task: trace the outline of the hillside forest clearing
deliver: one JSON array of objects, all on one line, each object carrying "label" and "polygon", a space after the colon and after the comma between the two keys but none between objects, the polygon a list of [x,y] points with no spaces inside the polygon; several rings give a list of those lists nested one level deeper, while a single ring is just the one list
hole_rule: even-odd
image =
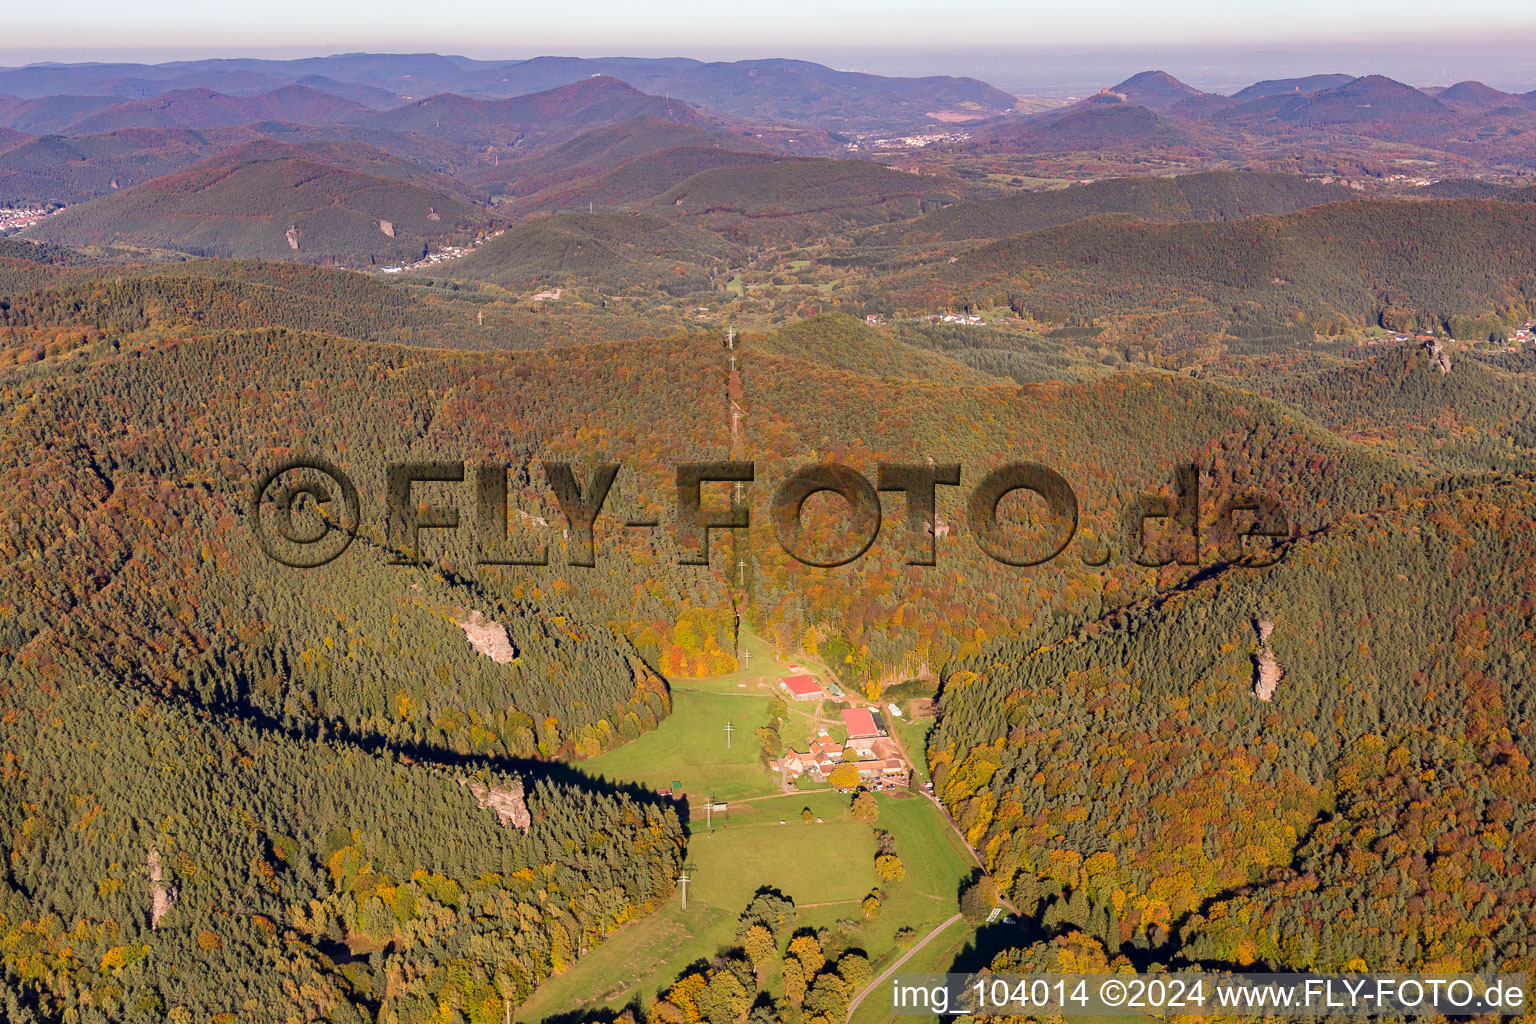
[{"label": "hillside forest clearing", "polygon": [[[792,897],[797,907],[792,930],[829,930],[838,947],[863,951],[876,974],[956,913],[958,893],[971,877],[975,864],[935,802],[917,793],[902,790],[875,795],[880,814],[872,826],[849,815],[850,796],[825,788],[781,792],[778,775],[765,769],[751,731],[765,720],[777,679],[793,665],[824,680],[829,673],[805,655],[782,656],[753,634],[743,630],[743,647],[755,668],[712,678],[673,683],[671,716],[653,732],[580,766],[613,782],[638,782],[661,790],[681,780],[689,803],[688,908],[683,910],[680,893],[654,915],[632,923],[545,986],[516,1011],[516,1020],[530,1024],[558,1012],[645,1007],[691,964],[738,944],[736,922],[755,892],[768,888]],[[875,827],[889,832],[906,873],[901,881],[884,881],[875,872]],[[789,722],[808,734],[837,718],[791,704]],[[867,918],[860,905],[872,891],[886,892],[877,917]],[[706,818],[701,809],[710,796],[728,806]],[[764,990],[781,994],[782,979],[772,974]],[[723,725],[729,721],[739,729],[728,748]]]}]

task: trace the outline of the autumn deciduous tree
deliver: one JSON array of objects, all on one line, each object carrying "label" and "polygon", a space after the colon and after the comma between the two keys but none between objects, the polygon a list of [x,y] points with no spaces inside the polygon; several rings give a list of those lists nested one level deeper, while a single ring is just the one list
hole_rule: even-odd
[{"label": "autumn deciduous tree", "polygon": [[878,820],[879,814],[879,809],[875,799],[872,794],[865,792],[857,795],[854,799],[850,808],[850,813],[855,819],[865,823],[872,824]]},{"label": "autumn deciduous tree", "polygon": [[858,771],[853,765],[845,762],[838,765],[829,773],[828,783],[835,788],[844,791],[856,788],[859,783]]},{"label": "autumn deciduous tree", "polygon": [[813,934],[801,934],[791,940],[786,955],[795,959],[802,965],[806,978],[812,978],[825,965],[825,956],[819,939]]},{"label": "autumn deciduous tree", "polygon": [[772,931],[763,924],[752,924],[743,937],[743,947],[754,968],[760,977],[777,951],[777,945]]},{"label": "autumn deciduous tree", "polygon": [[977,879],[962,892],[960,899],[960,909],[969,921],[977,921],[987,917],[997,904],[997,884],[988,876],[983,876]]}]

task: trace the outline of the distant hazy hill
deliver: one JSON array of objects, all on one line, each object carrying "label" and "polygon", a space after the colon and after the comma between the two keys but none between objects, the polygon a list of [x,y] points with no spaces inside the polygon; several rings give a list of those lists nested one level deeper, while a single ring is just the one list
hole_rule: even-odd
[{"label": "distant hazy hill", "polygon": [[29,99],[0,95],[0,125],[34,135],[58,131],[67,124],[93,111],[113,105],[115,100],[105,97],[57,95]]},{"label": "distant hazy hill", "polygon": [[169,129],[182,128],[203,129],[269,120],[282,120],[303,123],[331,123],[353,119],[369,111],[362,104],[299,85],[290,85],[261,95],[245,97],[229,96],[207,89],[182,90],[97,110],[59,127],[68,134],[91,134],[131,128]]},{"label": "distant hazy hill", "polygon": [[661,59],[541,57],[489,73],[478,82],[479,89],[504,95],[548,88],[598,74],[613,76],[649,93],[679,98],[708,109],[747,118],[766,120],[795,120],[826,127],[887,129],[931,122],[935,113],[981,119],[1013,109],[1015,97],[975,79],[950,77],[896,78],[837,70],[807,61],[779,59],[708,63],[676,58]]},{"label": "distant hazy hill", "polygon": [[123,188],[184,168],[212,154],[218,148],[198,133],[185,129],[158,130],[129,129],[97,135],[74,137],[51,135],[28,139],[0,153],[0,194],[12,200],[77,202],[112,191],[114,187]]},{"label": "distant hazy hill", "polygon": [[1075,105],[1062,112],[1051,112],[1021,121],[994,122],[976,129],[973,143],[976,147],[1004,152],[1057,153],[1094,150],[1118,151],[1182,145],[1189,141],[1186,131],[1173,125],[1149,108],[1124,101],[1118,96],[1103,94]]},{"label": "distant hazy hill", "polygon": [[1378,121],[1420,120],[1427,117],[1438,118],[1450,112],[1445,106],[1415,88],[1379,75],[1361,77],[1344,85],[1296,98],[1277,112],[1279,120],[1298,125],[1323,126]]},{"label": "distant hazy hill", "polygon": [[323,161],[382,177],[414,182],[464,198],[471,190],[456,180],[429,171],[369,145],[320,137],[320,131],[295,133],[292,145],[253,137],[255,130],[126,129],[97,135],[77,136],[50,135],[26,140],[0,152],[0,195],[15,201],[58,201],[73,203],[134,186],[177,171],[236,146],[246,146],[245,157],[307,154]]},{"label": "distant hazy hill", "polygon": [[262,141],[216,156],[184,171],[69,208],[29,230],[30,236],[72,245],[121,241],[206,255],[243,256],[361,265],[416,259],[430,246],[454,238],[466,239],[487,225],[487,215],[442,192],[325,163],[293,148]]},{"label": "distant hazy hill", "polygon": [[1481,110],[1492,110],[1502,108],[1527,108],[1526,97],[1494,89],[1480,82],[1470,80],[1457,83],[1434,94],[1434,98],[1440,102],[1460,109]]},{"label": "distant hazy hill", "polygon": [[1128,102],[1154,110],[1163,110],[1176,104],[1206,94],[1162,71],[1154,70],[1139,73],[1112,87],[1107,91],[1119,94]]},{"label": "distant hazy hill", "polygon": [[1107,213],[1122,213],[1157,221],[1232,220],[1255,215],[1285,213],[1316,205],[1355,198],[1355,193],[1341,184],[1326,184],[1298,175],[1240,172],[1212,172],[1174,177],[1137,177],[1112,179],[1061,189],[1023,193],[1003,198],[955,204],[904,225],[894,226],[888,231],[910,240],[941,240],[1001,238]]},{"label": "distant hazy hill", "polygon": [[1355,80],[1357,76],[1345,74],[1317,74],[1303,77],[1267,80],[1255,83],[1233,94],[1232,99],[1240,101],[1244,101],[1279,95],[1309,94],[1346,85]]},{"label": "distant hazy hill", "polygon": [[613,123],[644,115],[681,123],[693,122],[700,116],[684,103],[644,93],[614,78],[596,77],[542,92],[500,100],[482,100],[454,94],[432,96],[389,111],[372,113],[358,119],[358,123],[369,127],[412,132],[463,142],[535,145],[564,141],[605,122]]},{"label": "distant hazy hill", "polygon": [[768,121],[797,121],[825,128],[886,130],[933,122],[933,115],[981,119],[1011,110],[1016,97],[975,79],[944,76],[905,78],[841,71],[808,61],[776,59],[712,63],[684,58],[581,58],[549,56],[520,61],[480,61],[434,54],[341,54],[296,60],[232,59],[185,61],[162,65],[122,64],[45,65],[0,70],[0,92],[26,98],[70,94],[138,99],[179,89],[205,88],[231,95],[254,94],[297,83],[374,107],[390,106],[388,96],[419,99],[446,92],[489,99],[512,97],[573,85],[597,75],[620,79],[647,93],[678,99],[739,117]]}]

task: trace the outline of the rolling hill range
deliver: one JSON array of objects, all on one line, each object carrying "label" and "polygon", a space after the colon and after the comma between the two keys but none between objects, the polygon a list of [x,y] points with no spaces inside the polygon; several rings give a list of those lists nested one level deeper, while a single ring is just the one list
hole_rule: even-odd
[{"label": "rolling hill range", "polygon": [[186,170],[67,209],[30,230],[29,236],[73,246],[121,242],[204,255],[236,255],[360,265],[403,262],[418,258],[431,246],[451,240],[468,241],[491,222],[486,214],[446,194],[403,181],[378,177],[320,161],[299,150],[259,141],[209,159]]},{"label": "rolling hill range", "polygon": [[288,130],[263,125],[198,131],[129,129],[98,135],[74,136],[49,135],[23,141],[0,152],[0,191],[13,202],[52,202],[75,203],[130,187],[180,170],[228,150],[243,147],[247,158],[302,155],[383,178],[407,181],[477,203],[484,195],[479,188],[394,155],[368,143],[334,136],[366,136],[451,169],[467,157],[455,147],[448,154],[422,140],[403,140],[385,133],[323,130],[293,126]]},{"label": "rolling hill range", "polygon": [[482,98],[504,98],[557,89],[600,75],[619,79],[644,92],[676,98],[739,118],[762,121],[793,121],[828,129],[877,130],[933,123],[935,113],[946,118],[978,119],[1012,110],[1015,97],[974,79],[949,77],[897,78],[837,70],[807,61],[778,59],[714,63],[683,58],[587,58],[541,57],[520,61],[480,61],[429,54],[346,54],[286,61],[257,59],[186,61],[162,65],[118,64],[52,65],[0,70],[0,93],[29,98],[67,94],[137,99],[180,89],[213,89],[231,96],[268,92],[284,85],[304,85],[375,107],[398,106],[389,97],[420,99],[436,93],[456,93]]},{"label": "rolling hill range", "polygon": [[509,147],[520,144],[528,148],[565,141],[604,122],[618,122],[642,115],[687,124],[701,119],[699,115],[684,103],[646,94],[614,78],[596,77],[546,91],[502,100],[484,100],[451,94],[428,97],[393,110],[367,114],[357,120],[366,127],[417,133],[464,143],[491,144]]},{"label": "rolling hill range", "polygon": [[114,105],[115,100],[105,97],[54,95],[27,99],[0,94],[0,125],[29,134],[41,134],[100,109]]},{"label": "rolling hill range", "polygon": [[1505,316],[1530,306],[1536,293],[1536,278],[1523,254],[1536,240],[1536,215],[1528,203],[1441,201],[1360,201],[1333,204],[1280,217],[1254,217],[1243,221],[1162,225],[1116,217],[1087,220],[992,243],[886,281],[881,286],[895,301],[917,309],[947,303],[1006,306],[1045,322],[1132,316],[1144,338],[1183,336],[1185,345],[1204,335],[1219,335],[1244,318],[1276,326],[1299,323],[1329,334],[1334,325],[1411,324],[1446,326],[1456,317]]},{"label": "rolling hill range", "polygon": [[1536,164],[1536,113],[1529,96],[1498,92],[1476,82],[1459,83],[1452,89],[1418,89],[1384,76],[1317,75],[1259,82],[1228,97],[1203,93],[1160,72],[1144,72],[1070,106],[1029,115],[982,122],[969,129],[969,137],[917,155],[920,164],[959,162],[994,168],[1005,153],[1015,170],[1047,177],[1118,176],[1143,170],[1165,173],[1240,167],[1384,177],[1403,172],[1405,159],[1436,173],[1432,176],[1528,173]]},{"label": "rolling hill range", "polygon": [[128,129],[109,133],[66,138],[55,134],[27,139],[0,152],[0,193],[13,201],[74,203],[177,171],[211,155],[223,147],[192,130]]},{"label": "rolling hill range", "polygon": [[1295,175],[1234,172],[1210,172],[1172,177],[1146,177],[1111,179],[1059,189],[956,204],[906,223],[882,229],[879,235],[911,242],[997,238],[1052,227],[1099,215],[1117,213],[1163,222],[1243,219],[1249,216],[1284,213],[1356,197],[1348,187]]},{"label": "rolling hill range", "polygon": [[778,59],[711,63],[681,59],[646,60],[619,58],[588,59],[544,57],[490,71],[476,78],[481,89],[504,95],[548,88],[597,74],[611,75],[650,93],[674,96],[700,106],[748,120],[801,122],[819,127],[843,130],[902,128],[944,119],[977,120],[1013,109],[1015,97],[974,79],[946,77],[896,78],[842,71],[805,61]]},{"label": "rolling hill range", "polygon": [[305,86],[293,85],[251,97],[227,96],[208,89],[179,90],[140,100],[102,108],[76,118],[51,125],[50,131],[67,134],[96,134],[134,128],[149,129],[187,128],[196,130],[248,124],[256,121],[282,120],[314,124],[348,121],[368,112],[368,108],[354,101],[330,95]]}]

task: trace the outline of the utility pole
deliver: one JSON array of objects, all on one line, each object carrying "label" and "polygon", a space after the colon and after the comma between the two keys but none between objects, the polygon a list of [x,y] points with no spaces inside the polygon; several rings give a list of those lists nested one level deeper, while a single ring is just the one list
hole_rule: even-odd
[{"label": "utility pole", "polygon": [[728,328],[727,336],[728,342],[728,348],[732,350],[734,349],[734,340],[735,332],[733,327]]},{"label": "utility pole", "polygon": [[745,576],[744,572],[745,566],[744,560],[738,560],[738,565],[739,575],[738,586],[744,583]]},{"label": "utility pole", "polygon": [[747,670],[750,670],[750,659],[751,655],[750,651],[742,651],[742,657],[745,661]]},{"label": "utility pole", "polygon": [[731,737],[734,730],[734,725],[728,722],[728,723],[724,730],[727,736],[727,744],[729,749],[731,745]]},{"label": "utility pole", "polygon": [[681,888],[682,910],[686,911],[687,905],[687,885],[690,879],[684,869],[677,880],[680,884]]}]

